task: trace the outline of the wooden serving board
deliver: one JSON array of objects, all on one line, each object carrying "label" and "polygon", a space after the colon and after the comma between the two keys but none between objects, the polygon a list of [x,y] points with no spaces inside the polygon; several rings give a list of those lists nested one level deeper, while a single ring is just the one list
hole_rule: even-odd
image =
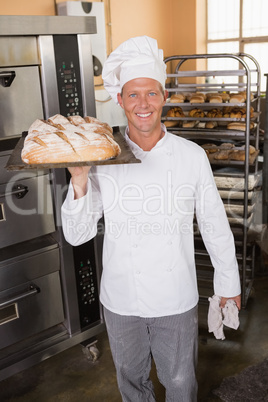
[{"label": "wooden serving board", "polygon": [[114,158],[98,161],[74,162],[55,163],[35,164],[27,164],[21,160],[21,152],[23,148],[24,144],[25,137],[27,132],[23,133],[17,144],[14,149],[9,159],[5,168],[8,170],[38,169],[44,169],[65,168],[79,166],[103,165],[118,164],[141,163],[140,159],[137,159],[130,149],[124,137],[121,132],[118,130],[113,132],[114,139],[119,145],[121,149],[121,154]]}]

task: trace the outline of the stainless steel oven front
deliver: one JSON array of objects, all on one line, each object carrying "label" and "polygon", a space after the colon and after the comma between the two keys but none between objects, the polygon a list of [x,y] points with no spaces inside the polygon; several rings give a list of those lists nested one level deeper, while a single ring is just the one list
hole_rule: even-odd
[{"label": "stainless steel oven front", "polygon": [[104,324],[98,294],[101,265],[100,261],[101,245],[100,237],[75,249],[65,242],[61,229],[60,210],[68,185],[68,174],[66,169],[6,171],[5,165],[23,131],[27,131],[31,123],[38,118],[45,119],[57,113],[67,116],[76,114],[95,116],[94,77],[90,38],[96,31],[95,17],[62,17],[0,16],[0,213],[0,380],[67,348],[91,338],[104,329]]}]

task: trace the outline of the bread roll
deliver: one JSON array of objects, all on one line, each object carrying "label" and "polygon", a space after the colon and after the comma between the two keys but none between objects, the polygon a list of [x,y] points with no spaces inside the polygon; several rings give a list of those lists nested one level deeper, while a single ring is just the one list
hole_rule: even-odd
[{"label": "bread roll", "polygon": [[184,103],[185,99],[185,95],[182,93],[178,93],[180,94],[173,94],[170,98],[170,103]]},{"label": "bread roll", "polygon": [[179,121],[170,120],[166,120],[165,122],[164,120],[164,125],[168,128],[170,127],[174,127],[178,125],[179,123]]},{"label": "bread roll", "polygon": [[205,102],[205,98],[203,96],[199,95],[195,94],[197,95],[193,95],[190,99],[190,103],[203,103]]},{"label": "bread roll", "polygon": [[[251,155],[255,153],[256,152],[256,148],[254,146],[250,145],[249,146],[249,154]],[[241,147],[244,149],[245,149],[245,146]]]},{"label": "bread roll", "polygon": [[233,143],[222,143],[219,148],[225,150],[229,149],[233,149],[235,147]]},{"label": "bread roll", "polygon": [[[245,97],[246,100],[247,98],[247,93],[248,92],[244,91],[240,93]],[[251,102],[254,98],[254,95],[250,92],[250,100]]]},{"label": "bread roll", "polygon": [[217,122],[215,121],[210,121],[205,123],[205,128],[208,129],[212,129],[216,127],[217,127]]},{"label": "bread roll", "polygon": [[229,102],[232,103],[244,103],[246,99],[246,98],[243,93],[240,93],[236,94],[232,94],[231,93]]},{"label": "bread roll", "polygon": [[229,154],[231,151],[226,149],[224,150],[220,150],[219,152],[214,155],[214,159],[217,160],[228,160],[229,158]]},{"label": "bread roll", "polygon": [[195,95],[202,96],[206,102],[207,94],[202,92],[197,91],[195,94]]},{"label": "bread roll", "polygon": [[111,127],[94,118],[88,117],[74,116],[67,118],[58,114],[46,120],[36,120],[30,127],[24,142],[24,145],[21,156],[23,161],[28,164],[64,163],[75,162],[83,162],[104,160],[116,157],[121,151],[119,146],[113,139]]},{"label": "bread roll", "polygon": [[230,160],[243,161],[245,161],[245,151],[241,150],[232,150],[234,151],[230,152],[229,157]]},{"label": "bread roll", "polygon": [[[232,122],[227,125],[227,129],[243,131],[247,130],[246,129],[246,123],[242,122]],[[254,123],[250,122],[250,129],[253,129],[254,127]]]},{"label": "bread roll", "polygon": [[221,95],[223,102],[229,102],[230,98],[230,95],[227,93],[223,92],[222,94],[221,92]]},{"label": "bread roll", "polygon": [[208,144],[204,144],[203,143],[202,148],[206,150],[209,154],[218,152],[218,148],[216,144],[210,143],[206,143]]},{"label": "bread roll", "polygon": [[195,125],[199,122],[195,121],[184,121],[182,126],[184,127],[182,128],[191,128],[195,127]]},{"label": "bread roll", "polygon": [[[245,161],[245,146],[243,146],[244,149],[240,150],[233,150],[230,154],[229,156],[230,160]],[[249,146],[249,155],[252,155],[256,152],[256,148],[254,146],[250,145]]]},{"label": "bread roll", "polygon": [[209,102],[210,103],[222,103],[223,101],[221,96],[219,95],[213,95],[215,96],[211,96]]}]

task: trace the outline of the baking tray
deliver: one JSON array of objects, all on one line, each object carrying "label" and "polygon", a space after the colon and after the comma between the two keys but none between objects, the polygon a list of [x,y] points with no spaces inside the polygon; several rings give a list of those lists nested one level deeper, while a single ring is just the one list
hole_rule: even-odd
[{"label": "baking tray", "polygon": [[[241,161],[230,159],[225,159],[221,160],[215,159],[215,156],[219,154],[219,152],[217,152],[208,155],[208,158],[211,164],[224,165],[244,165],[245,163],[245,161]],[[259,149],[252,154],[249,155],[249,163],[250,165],[254,164],[255,161],[259,153]],[[240,148],[235,148],[231,150],[237,150]]]},{"label": "baking tray", "polygon": [[113,135],[115,140],[121,148],[121,154],[114,158],[99,161],[73,162],[55,163],[33,164],[27,164],[22,161],[21,156],[21,152],[23,148],[25,138],[28,132],[23,132],[22,135],[14,149],[5,167],[8,170],[38,169],[44,169],[65,168],[79,166],[104,165],[118,164],[141,163],[140,159],[137,159],[130,149],[124,137],[118,128],[113,128]]},{"label": "baking tray", "polygon": [[[225,167],[225,168],[214,171],[214,179],[218,189],[223,189],[221,190],[230,189],[234,191],[245,190],[245,181],[243,172],[238,172],[235,168]],[[248,191],[253,191],[256,187],[261,185],[262,179],[262,172],[260,171],[255,173],[250,173],[248,176]]]}]

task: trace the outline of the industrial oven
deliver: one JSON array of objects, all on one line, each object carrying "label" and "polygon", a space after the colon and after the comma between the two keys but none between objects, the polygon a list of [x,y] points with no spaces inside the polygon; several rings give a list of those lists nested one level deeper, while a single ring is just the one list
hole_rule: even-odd
[{"label": "industrial oven", "polygon": [[102,240],[101,235],[90,242],[75,248],[66,243],[61,231],[60,209],[66,193],[68,184],[68,174],[66,169],[6,171],[5,167],[19,139],[35,119],[46,118],[58,113],[66,116],[75,114],[95,116],[94,79],[90,39],[91,35],[96,33],[96,17],[60,17],[0,16],[0,380],[74,345],[90,339],[105,329],[99,299],[99,281],[101,270],[101,256]]}]

